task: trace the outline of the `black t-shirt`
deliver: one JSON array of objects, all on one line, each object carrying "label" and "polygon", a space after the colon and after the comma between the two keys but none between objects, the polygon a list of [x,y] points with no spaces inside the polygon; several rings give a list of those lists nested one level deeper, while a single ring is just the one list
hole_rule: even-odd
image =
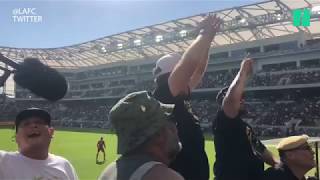
[{"label": "black t-shirt", "polygon": [[187,180],[209,180],[209,168],[208,159],[205,150],[205,141],[200,125],[199,121],[197,117],[193,115],[190,104],[186,100],[189,98],[183,96],[173,97],[171,93],[169,88],[168,83],[156,88],[153,94],[155,98],[164,103],[171,104],[175,104],[173,114],[177,123],[178,135],[182,144],[183,148],[174,161],[170,164],[170,168],[171,168],[178,172]]},{"label": "black t-shirt", "polygon": [[286,165],[282,164],[278,167],[274,168],[272,167],[267,169],[265,172],[263,180],[299,180]]},{"label": "black t-shirt", "polygon": [[219,110],[215,119],[212,126],[213,130],[214,137],[214,141],[216,156],[216,160],[214,164],[214,172],[216,180],[257,180],[261,178],[263,174],[264,168],[264,163],[262,159],[261,160],[261,155],[265,149],[265,147],[261,142],[254,134],[252,128],[239,117],[239,116],[233,119],[227,117],[223,110]]}]

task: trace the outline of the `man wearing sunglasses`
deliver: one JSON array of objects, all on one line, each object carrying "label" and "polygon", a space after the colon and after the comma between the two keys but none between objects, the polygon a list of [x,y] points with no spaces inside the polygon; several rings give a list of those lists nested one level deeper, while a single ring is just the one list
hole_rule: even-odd
[{"label": "man wearing sunglasses", "polygon": [[[281,140],[277,147],[279,154],[281,162],[279,166],[270,168],[266,170],[264,180],[305,180],[305,174],[310,170],[315,167],[316,163],[314,157],[314,152],[310,146],[307,141],[309,137],[306,135],[299,136],[292,136],[285,138]],[[314,179],[313,177],[309,179]]]}]

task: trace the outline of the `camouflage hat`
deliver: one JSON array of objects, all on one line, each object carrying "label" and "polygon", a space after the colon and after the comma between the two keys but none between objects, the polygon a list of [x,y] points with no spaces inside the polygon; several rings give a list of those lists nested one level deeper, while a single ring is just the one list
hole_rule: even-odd
[{"label": "camouflage hat", "polygon": [[111,122],[115,128],[118,139],[118,154],[125,154],[131,150],[136,148],[157,132],[166,125],[167,121],[170,120],[170,116],[175,105],[163,104],[152,97],[145,91],[140,91],[129,94],[120,100],[114,105],[110,111],[109,116]]}]

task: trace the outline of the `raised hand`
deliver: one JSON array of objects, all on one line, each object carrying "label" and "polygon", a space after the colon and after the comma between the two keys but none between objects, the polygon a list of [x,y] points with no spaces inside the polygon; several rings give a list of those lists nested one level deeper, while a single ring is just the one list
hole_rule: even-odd
[{"label": "raised hand", "polygon": [[200,34],[205,35],[209,35],[213,39],[216,34],[218,30],[219,32],[222,23],[223,21],[215,15],[211,14],[209,14],[201,21],[199,26],[200,30]]},{"label": "raised hand", "polygon": [[247,77],[248,77],[252,74],[253,70],[254,60],[250,58],[244,58],[246,59],[242,60],[240,69],[240,73],[244,73],[242,74],[245,75]]}]

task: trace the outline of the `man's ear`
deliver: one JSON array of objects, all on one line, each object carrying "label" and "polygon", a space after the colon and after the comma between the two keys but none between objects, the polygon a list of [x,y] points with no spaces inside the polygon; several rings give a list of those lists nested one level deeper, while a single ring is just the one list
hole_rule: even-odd
[{"label": "man's ear", "polygon": [[164,129],[159,130],[154,136],[153,134],[152,141],[153,143],[151,144],[157,144],[159,146],[163,146],[164,142],[165,144],[166,139]]},{"label": "man's ear", "polygon": [[49,135],[52,139],[53,138],[54,132],[54,128],[53,127],[49,127],[48,130]]}]

